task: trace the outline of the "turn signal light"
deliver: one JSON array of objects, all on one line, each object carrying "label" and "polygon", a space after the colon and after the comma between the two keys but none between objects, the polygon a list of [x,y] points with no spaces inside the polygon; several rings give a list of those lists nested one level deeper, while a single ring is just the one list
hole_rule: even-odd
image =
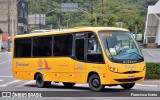
[{"label": "turn signal light", "polygon": [[143,69],[144,71],[146,68],[146,66],[144,66]]}]

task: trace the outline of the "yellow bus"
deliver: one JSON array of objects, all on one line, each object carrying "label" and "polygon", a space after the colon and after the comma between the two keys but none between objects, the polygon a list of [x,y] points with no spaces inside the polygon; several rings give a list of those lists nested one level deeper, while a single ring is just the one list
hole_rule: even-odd
[{"label": "yellow bus", "polygon": [[77,83],[83,84],[88,83],[91,90],[94,91],[100,91],[106,86],[114,86],[119,85],[125,89],[131,89],[135,84],[135,82],[139,82],[144,81],[146,67],[144,59],[141,52],[133,38],[130,33],[127,29],[112,27],[88,27],[84,28],[79,28],[62,31],[53,31],[42,33],[30,34],[22,35],[18,35],[14,38],[13,49],[12,70],[13,76],[19,79],[24,80],[36,80],[36,86],[41,88],[50,86],[52,82],[61,82],[67,87],[72,87]]}]

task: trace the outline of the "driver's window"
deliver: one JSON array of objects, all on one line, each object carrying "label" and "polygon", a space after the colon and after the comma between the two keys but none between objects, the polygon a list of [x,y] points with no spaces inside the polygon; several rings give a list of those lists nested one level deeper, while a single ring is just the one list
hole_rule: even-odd
[{"label": "driver's window", "polygon": [[97,40],[98,39],[89,39],[88,42],[88,53],[101,53],[100,46]]},{"label": "driver's window", "polygon": [[136,48],[134,43],[131,39],[130,42],[130,47],[131,49],[135,49]]},{"label": "driver's window", "polygon": [[124,40],[123,39],[122,44],[123,49],[128,48],[130,48],[130,41],[128,40]]},{"label": "driver's window", "polygon": [[93,33],[88,33],[88,43],[87,56],[87,60],[90,62],[104,62],[103,59],[103,58],[100,47],[97,36]]}]

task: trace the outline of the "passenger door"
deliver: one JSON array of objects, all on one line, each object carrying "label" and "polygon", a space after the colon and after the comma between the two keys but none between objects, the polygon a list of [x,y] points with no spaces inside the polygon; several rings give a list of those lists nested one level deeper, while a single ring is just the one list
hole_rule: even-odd
[{"label": "passenger door", "polygon": [[75,77],[76,83],[85,83],[86,79],[86,71],[85,56],[85,52],[86,48],[85,43],[85,33],[76,33],[75,36]]}]

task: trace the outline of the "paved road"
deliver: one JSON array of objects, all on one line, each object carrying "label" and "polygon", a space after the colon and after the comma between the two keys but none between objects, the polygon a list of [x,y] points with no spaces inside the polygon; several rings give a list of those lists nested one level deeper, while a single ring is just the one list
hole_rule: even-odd
[{"label": "paved road", "polygon": [[[60,96],[60,97],[67,94],[68,95],[67,93],[70,93],[69,97],[70,96],[82,96],[86,95],[97,96],[122,96],[127,93],[128,93],[129,97],[132,92],[136,92],[140,93],[142,91],[159,91],[160,93],[160,81],[158,80],[146,80],[146,81],[141,83],[137,83],[133,89],[131,90],[123,90],[120,86],[110,87],[105,87],[104,91],[102,92],[96,93],[98,92],[91,92],[89,89],[88,84],[78,84],[74,86],[76,87],[70,88],[66,88],[60,83],[52,83],[51,87],[49,88],[37,88],[35,84],[35,81],[25,81],[19,80],[15,78],[12,77],[11,68],[11,53],[2,53],[4,54],[0,54],[0,91],[60,91],[62,92],[58,92],[60,94],[56,94]],[[56,92],[54,92],[54,93],[58,93]],[[93,98],[92,100],[94,100]],[[81,94],[78,94],[79,93]]]},{"label": "paved road", "polygon": [[160,62],[160,49],[142,49],[142,52],[146,62]]}]

